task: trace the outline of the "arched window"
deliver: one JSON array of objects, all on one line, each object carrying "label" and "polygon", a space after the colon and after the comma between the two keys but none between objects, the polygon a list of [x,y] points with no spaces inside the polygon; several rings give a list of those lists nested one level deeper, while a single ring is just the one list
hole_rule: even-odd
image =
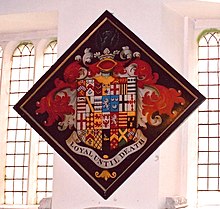
[{"label": "arched window", "polygon": [[[37,202],[39,203],[40,200],[44,197],[48,197],[52,196],[52,190],[53,170],[53,150],[44,139],[40,138],[38,142],[38,160],[37,173],[38,171],[37,180]],[[43,65],[44,71],[48,70],[51,65],[57,60],[57,41],[55,40],[56,41],[51,41],[46,48],[44,52],[44,59]]]},{"label": "arched window", "polygon": [[30,127],[13,109],[13,107],[17,102],[30,88],[33,84],[34,76],[34,47],[32,43],[23,43],[18,46],[15,50],[13,54],[10,80],[9,103],[8,120],[7,139],[6,160],[5,191],[5,204],[26,204],[27,200],[28,181],[29,171],[28,167],[30,158],[29,156],[31,140],[31,132]]},{"label": "arched window", "polygon": [[205,32],[200,36],[198,50],[198,59],[199,67],[198,71],[199,79],[199,89],[202,94],[207,98],[205,102],[199,107],[198,126],[198,184],[197,188],[198,194],[198,200],[200,204],[212,202],[213,204],[217,203],[213,201],[219,201],[220,185],[220,44],[220,35],[219,31],[213,31]]},{"label": "arched window", "polygon": [[44,71],[48,70],[51,66],[57,59],[57,41],[55,40],[53,41],[51,41],[46,48],[44,52]]},{"label": "arched window", "polygon": [[[14,111],[13,107],[19,100],[33,85],[36,80],[37,75],[42,74],[56,61],[57,53],[57,41],[54,40],[49,42],[44,39],[32,43],[30,42],[24,42],[18,45],[11,55],[11,68],[3,72],[5,78],[1,78],[4,84],[1,83],[2,92],[4,92],[5,102],[3,105],[9,110],[5,110],[7,117],[5,132],[6,132],[5,137],[6,149],[0,152],[1,161],[0,166],[0,175],[1,185],[3,185],[0,190],[0,204],[11,205],[34,205],[39,203],[42,198],[52,196],[53,166],[53,149],[27,124],[23,118]],[[0,63],[2,59],[2,53],[0,49]],[[4,134],[4,128],[0,128],[0,132]],[[7,77],[9,81],[5,81]],[[1,145],[4,145],[1,140]]]}]

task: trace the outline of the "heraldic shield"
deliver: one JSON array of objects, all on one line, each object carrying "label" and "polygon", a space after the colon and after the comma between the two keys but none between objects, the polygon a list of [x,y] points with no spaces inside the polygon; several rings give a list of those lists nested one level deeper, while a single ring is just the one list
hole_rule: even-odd
[{"label": "heraldic shield", "polygon": [[14,108],[80,175],[86,181],[106,200],[169,136],[195,108],[199,106],[205,98],[192,85],[125,26],[110,13],[106,10],[70,47],[58,60],[20,100]]},{"label": "heraldic shield", "polygon": [[[76,104],[77,116],[77,134],[79,139],[87,145],[101,151],[103,156],[107,158],[111,155],[111,151],[123,146],[128,142],[134,139],[137,130],[136,115],[136,77],[131,77],[129,76],[121,78],[115,78],[108,73],[104,72],[101,72],[101,75],[94,77],[94,79],[88,79],[77,81],[77,100]],[[109,62],[111,60],[105,60],[105,62]]]}]

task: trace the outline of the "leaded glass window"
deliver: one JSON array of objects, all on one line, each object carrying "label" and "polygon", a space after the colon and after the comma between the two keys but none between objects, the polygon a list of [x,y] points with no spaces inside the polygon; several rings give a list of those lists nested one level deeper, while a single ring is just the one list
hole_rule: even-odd
[{"label": "leaded glass window", "polygon": [[208,198],[208,194],[219,199],[220,185],[220,117],[220,51],[220,33],[217,31],[213,31],[205,34],[201,37],[199,41],[198,54],[198,59],[199,69],[198,73],[199,81],[199,89],[207,99],[199,108],[198,123],[198,188],[197,186],[199,200],[203,199],[204,195]]},{"label": "leaded glass window", "polygon": [[21,43],[15,50],[12,59],[12,63],[10,80],[9,101],[8,121],[7,138],[6,161],[5,189],[5,204],[26,204],[27,200],[27,196],[29,168],[29,156],[31,139],[30,138],[31,134],[31,130],[29,125],[13,110],[13,107],[16,103],[30,88],[33,84],[34,76],[34,47],[32,43]]},{"label": "leaded glass window", "polygon": [[[47,197],[52,195],[52,190],[53,170],[53,150],[47,143],[44,139],[40,138],[38,142],[38,163],[37,170],[38,174],[37,181],[37,202],[39,202],[43,197]],[[49,43],[44,52],[44,72],[49,69],[49,68],[57,59],[57,41],[53,41]]]},{"label": "leaded glass window", "polygon": [[[17,46],[12,55],[10,71],[5,71],[10,74],[8,83],[9,90],[5,89],[4,92],[8,93],[8,111],[7,126],[6,149],[4,185],[4,196],[3,200],[5,205],[31,205],[38,204],[43,197],[52,197],[53,167],[53,150],[18,114],[14,111],[13,107],[19,100],[33,85],[39,75],[45,73],[49,68],[57,59],[57,41],[55,40],[50,42],[45,48],[44,51],[38,51],[36,54],[36,48],[32,42],[26,42],[22,43]],[[0,49],[0,63],[2,60],[2,53]],[[40,42],[41,46],[45,43],[45,39]],[[7,85],[2,87],[7,88]]]}]

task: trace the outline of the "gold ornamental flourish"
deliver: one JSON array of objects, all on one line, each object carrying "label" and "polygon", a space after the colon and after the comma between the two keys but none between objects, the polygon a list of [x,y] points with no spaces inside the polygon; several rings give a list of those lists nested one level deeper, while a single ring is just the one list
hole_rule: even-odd
[{"label": "gold ornamental flourish", "polygon": [[116,178],[117,175],[116,172],[112,172],[112,174],[109,174],[111,173],[107,170],[103,170],[99,175],[99,172],[97,171],[95,172],[95,176],[98,178],[104,178],[105,182],[106,181],[110,178]]}]

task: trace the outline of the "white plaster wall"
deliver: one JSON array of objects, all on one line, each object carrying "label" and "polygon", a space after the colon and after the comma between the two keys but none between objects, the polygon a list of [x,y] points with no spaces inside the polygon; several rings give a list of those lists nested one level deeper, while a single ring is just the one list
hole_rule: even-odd
[{"label": "white plaster wall", "polygon": [[[177,130],[156,152],[152,154],[122,186],[110,197],[106,201],[102,198],[68,165],[57,155],[55,155],[54,180],[53,209],[69,208],[76,209],[99,206],[107,206],[118,207],[128,209],[163,209],[166,195],[171,196],[180,194],[181,171],[179,162],[181,158],[181,130]],[[59,54],[63,54],[68,47],[106,10],[112,12],[114,16],[120,20],[149,46],[168,62],[172,66],[176,68],[181,73],[183,66],[183,55],[184,51],[183,44],[184,18],[180,16],[163,6],[162,1],[158,0],[151,0],[145,1],[139,0],[133,1],[129,0],[113,1],[107,1],[93,0],[92,4],[87,0],[82,0],[76,2],[65,0],[59,6],[59,19],[58,30]]]},{"label": "white plaster wall", "polygon": [[[114,0],[110,1],[96,0],[91,1],[87,0],[74,1],[70,0],[9,0],[4,1],[4,7],[0,7],[0,14],[7,15],[22,13],[45,12],[56,11],[58,14],[58,51],[61,56],[69,46],[107,9],[114,14],[113,15],[121,21],[149,46],[171,65],[177,69],[181,74],[187,75],[187,69],[185,68],[184,53],[186,49],[184,47],[185,42],[184,35],[184,17],[179,15],[162,4],[162,0],[122,0],[118,1]],[[98,206],[107,206],[118,207],[128,209],[162,209],[164,205],[166,196],[171,196],[180,194],[185,195],[186,178],[181,174],[185,171],[183,167],[186,166],[183,151],[187,146],[182,135],[185,129],[185,124],[173,133],[164,143],[161,147],[152,154],[107,201],[102,198],[57,154],[55,154],[54,167],[54,172],[53,209],[80,209]]]},{"label": "white plaster wall", "polygon": [[[185,191],[183,188],[185,184],[184,179],[182,179],[182,166],[184,166],[184,162],[181,161],[182,151],[182,140],[186,140],[182,138],[182,133],[183,125],[180,125],[161,146],[159,149],[160,150],[159,167],[159,173],[158,204],[157,208],[164,209],[165,198],[170,196],[181,195],[186,196]],[[183,67],[184,59],[184,17],[179,15],[168,8],[167,7],[163,7],[161,18],[162,26],[160,31],[161,39],[161,48],[158,50],[161,51],[161,56],[173,67],[181,74],[184,76],[184,71]]]},{"label": "white plaster wall", "polygon": [[154,204],[158,202],[158,198],[157,189],[153,189],[153,187],[158,188],[158,161],[155,161],[155,158],[153,154],[148,160],[148,163],[144,163],[116,192],[112,194],[112,196],[105,200],[94,191],[76,172],[59,157],[56,155],[55,159],[56,163],[55,172],[55,180],[53,198],[53,209],[69,208],[76,209],[81,209],[91,207],[98,207],[105,206],[118,207],[128,209],[143,209],[148,208],[153,209],[159,208]]}]

